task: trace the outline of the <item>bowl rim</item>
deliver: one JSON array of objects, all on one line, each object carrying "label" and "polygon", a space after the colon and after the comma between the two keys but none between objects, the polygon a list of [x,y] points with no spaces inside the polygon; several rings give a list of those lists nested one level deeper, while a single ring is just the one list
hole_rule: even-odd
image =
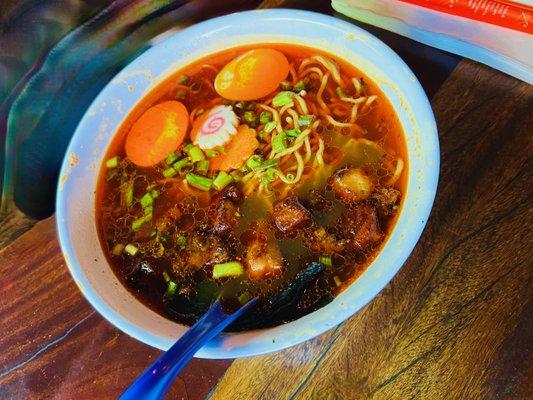
[{"label": "bowl rim", "polygon": [[[412,95],[417,101],[416,113],[425,119],[425,128],[424,133],[433,163],[425,173],[424,184],[424,199],[419,207],[411,210],[421,222],[411,231],[399,256],[389,269],[380,275],[369,291],[349,295],[352,284],[347,288],[331,303],[299,319],[277,327],[239,333],[221,334],[210,342],[196,354],[196,357],[219,359],[243,357],[262,354],[290,347],[319,335],[340,324],[360,310],[386,286],[403,265],[419,240],[430,213],[436,193],[439,173],[440,156],[437,129],[431,106],[422,87],[410,69],[396,53],[380,40],[368,32],[348,22],[326,15],[308,11],[288,9],[271,9],[238,12],[215,18],[199,23],[171,35],[144,52],[123,68],[116,76],[123,74],[141,59],[149,59],[154,49],[164,45],[168,40],[195,35],[199,35],[223,24],[245,24],[251,18],[258,18],[307,21],[333,27],[363,37],[374,47],[395,67],[401,69],[410,76]],[[165,350],[172,344],[173,340],[160,337],[126,319],[107,304],[91,286],[77,260],[69,235],[69,222],[67,218],[67,204],[68,192],[59,189],[62,182],[59,182],[56,197],[56,223],[61,249],[71,275],[90,304],[110,323],[127,334],[151,346]],[[111,81],[102,90],[85,113],[71,139],[62,164],[60,178],[68,173],[70,161],[68,155],[73,152],[76,144],[83,135],[84,124],[90,109],[107,96],[110,89]],[[406,199],[394,228],[378,254],[365,271],[354,283],[362,279],[376,262],[389,244],[391,237],[398,228],[399,220],[406,211]],[[297,326],[302,329],[297,333],[284,336],[282,340],[275,341],[265,340],[265,334],[281,327],[286,331]],[[337,303],[335,311],[329,315],[326,322],[318,325],[312,321],[319,319],[318,314],[323,316],[327,308],[330,312],[333,302]],[[413,171],[409,168],[407,193],[410,189]],[[348,302],[357,296],[356,307]],[[158,77],[158,82],[164,80],[166,76]],[[235,339],[231,345],[227,343],[229,339]],[[336,56],[335,50],[327,51]],[[260,341],[256,340],[258,335],[262,337]],[[148,92],[144,91],[142,97]],[[343,301],[337,302],[342,297]]]}]

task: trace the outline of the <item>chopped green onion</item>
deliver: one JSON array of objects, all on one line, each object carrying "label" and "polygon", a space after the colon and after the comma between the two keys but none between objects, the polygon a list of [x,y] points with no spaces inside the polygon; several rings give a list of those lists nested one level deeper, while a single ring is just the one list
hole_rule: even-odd
[{"label": "chopped green onion", "polygon": [[324,257],[320,257],[319,262],[324,265],[327,266],[332,266],[332,258],[329,256],[322,256]]},{"label": "chopped green onion", "polygon": [[186,238],[183,234],[179,234],[176,239],[176,243],[180,248],[181,250],[185,250],[186,246]]},{"label": "chopped green onion", "polygon": [[272,99],[272,105],[276,107],[291,106],[294,104],[292,98],[294,94],[294,93],[286,91],[283,91],[279,93]]},{"label": "chopped green onion", "polygon": [[153,199],[155,199],[159,197],[159,192],[157,190],[153,189],[151,191],[150,189],[150,194]]},{"label": "chopped green onion", "polygon": [[336,90],[336,92],[339,97],[339,98],[343,98],[347,97],[342,88],[341,87],[337,87]]},{"label": "chopped green onion", "polygon": [[118,156],[114,156],[106,161],[106,167],[110,169],[118,166],[118,160],[119,162]]},{"label": "chopped green onion", "polygon": [[265,172],[265,173],[261,178],[263,183],[269,183],[273,181],[278,177],[278,173],[281,172],[276,168],[271,167],[273,168],[268,168]]},{"label": "chopped green onion", "polygon": [[164,277],[165,282],[169,282],[170,281],[170,277],[167,271],[163,271],[162,273],[163,279]]},{"label": "chopped green onion", "polygon": [[232,178],[235,182],[239,182],[242,178],[242,174],[238,171],[235,170],[230,173],[230,174]]},{"label": "chopped green onion", "polygon": [[265,132],[269,133],[273,131],[276,128],[277,124],[275,121],[271,121],[271,122],[266,123],[264,127]]},{"label": "chopped green onion", "polygon": [[219,154],[220,153],[215,150],[209,149],[206,149],[204,152],[205,156],[208,158],[213,158],[218,156]]},{"label": "chopped green onion", "polygon": [[165,162],[167,165],[171,165],[172,164],[178,159],[178,155],[174,152],[173,152],[169,154],[165,160]]},{"label": "chopped green onion", "polygon": [[[203,152],[200,148],[196,146],[192,146],[187,152],[192,163],[196,163],[197,162],[205,159],[205,156]],[[175,165],[174,168],[176,168]]]},{"label": "chopped green onion", "polygon": [[181,88],[177,90],[176,95],[176,99],[180,100],[184,99],[186,95],[186,91],[183,89]]},{"label": "chopped green onion", "polygon": [[174,168],[170,167],[171,168],[168,168],[163,171],[163,175],[165,178],[169,178],[177,174],[177,172]]},{"label": "chopped green onion", "polygon": [[292,86],[289,82],[285,81],[282,81],[280,84],[281,91],[282,90],[286,90],[284,91],[291,90]]},{"label": "chopped green onion", "polygon": [[298,93],[299,92],[306,89],[306,84],[305,80],[299,80],[294,86],[294,91]]},{"label": "chopped green onion", "polygon": [[250,169],[253,170],[260,166],[262,164],[263,160],[262,156],[258,155],[252,155],[251,158],[250,156],[246,162],[246,166]]},{"label": "chopped green onion", "polygon": [[213,186],[218,190],[221,190],[231,183],[234,179],[229,174],[223,171],[220,171],[216,178],[215,178],[213,182]]},{"label": "chopped green onion", "polygon": [[135,256],[139,250],[135,245],[131,244],[127,244],[124,249],[124,251],[132,256]]},{"label": "chopped green onion", "polygon": [[152,214],[153,212],[153,206],[151,205],[147,206],[143,209],[144,214],[147,216]]},{"label": "chopped green onion", "polygon": [[188,82],[189,78],[187,75],[181,75],[178,79],[178,83],[180,84],[184,84]]},{"label": "chopped green onion", "polygon": [[189,185],[201,190],[208,191],[211,187],[213,180],[209,178],[198,175],[191,173],[186,174],[186,179]]},{"label": "chopped green onion", "polygon": [[122,254],[122,251],[123,253],[125,247],[122,243],[118,243],[117,245],[116,243],[112,250],[112,254],[117,256]]},{"label": "chopped green onion", "polygon": [[191,143],[190,143],[188,144],[185,146],[184,145],[183,151],[186,152],[187,152],[193,147],[195,146]]},{"label": "chopped green onion", "polygon": [[271,113],[267,111],[262,111],[260,115],[260,122],[261,124],[265,124],[271,121],[272,119],[272,115]]},{"label": "chopped green onion", "polygon": [[244,110],[245,108],[245,104],[242,102],[237,102],[235,105],[236,108]]},{"label": "chopped green onion", "polygon": [[285,140],[285,133],[280,133],[278,134],[273,136],[272,141],[272,151],[276,153],[278,153],[286,149]]},{"label": "chopped green onion", "polygon": [[230,262],[218,264],[215,264],[213,268],[213,278],[218,279],[226,277],[230,277],[242,275],[244,271],[243,265],[240,262],[234,261]]},{"label": "chopped green onion", "polygon": [[245,292],[238,296],[238,301],[239,301],[241,305],[245,305],[251,298],[251,297],[250,293],[246,292]]},{"label": "chopped green onion", "polygon": [[140,203],[142,207],[143,208],[147,207],[153,204],[153,199],[150,193],[147,193],[140,198]]},{"label": "chopped green onion", "polygon": [[302,132],[298,129],[290,129],[292,130],[287,130],[285,131],[285,135],[289,137],[296,137]]},{"label": "chopped green onion", "polygon": [[196,171],[201,173],[205,173],[208,171],[209,167],[209,161],[207,160],[200,160],[196,165]]},{"label": "chopped green onion", "polygon": [[129,180],[129,181],[122,185],[121,192],[123,204],[124,204],[128,207],[132,205],[133,201],[133,193],[134,185],[133,180]]},{"label": "chopped green onion", "polygon": [[306,126],[311,125],[311,124],[313,121],[313,116],[311,115],[302,115],[304,116],[300,116],[298,120],[298,124],[301,126]]},{"label": "chopped green onion", "polygon": [[174,296],[175,293],[177,288],[177,284],[175,282],[171,281],[169,281],[168,284],[165,294],[165,296],[170,297]]},{"label": "chopped green onion", "polygon": [[165,235],[161,235],[159,238],[160,243],[164,246],[166,246],[168,244],[168,240],[166,236]]},{"label": "chopped green onion", "polygon": [[152,229],[149,234],[149,237],[152,238],[156,236],[157,235],[157,231],[156,229]]},{"label": "chopped green onion", "polygon": [[132,230],[136,231],[140,229],[145,223],[149,222],[152,218],[152,214],[150,213],[149,213],[140,218],[133,221],[132,224]]},{"label": "chopped green onion", "polygon": [[341,286],[342,282],[340,278],[339,277],[335,275],[334,278],[333,277],[335,283],[337,287]]},{"label": "chopped green onion", "polygon": [[190,163],[188,159],[188,158],[185,157],[175,162],[172,166],[175,171],[180,172],[182,168],[186,166]]},{"label": "chopped green onion", "polygon": [[249,125],[256,123],[257,123],[257,118],[253,111],[246,111],[243,116],[243,122]]}]

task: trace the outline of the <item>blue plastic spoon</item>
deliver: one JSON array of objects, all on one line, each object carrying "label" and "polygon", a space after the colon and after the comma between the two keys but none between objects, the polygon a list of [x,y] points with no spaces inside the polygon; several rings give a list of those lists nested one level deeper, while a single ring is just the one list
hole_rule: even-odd
[{"label": "blue plastic spoon", "polygon": [[231,314],[226,314],[218,300],[212,305],[203,317],[199,320],[167,351],[144,371],[118,399],[123,400],[151,400],[162,399],[176,377],[199,349],[250,308],[257,302],[253,299]]}]

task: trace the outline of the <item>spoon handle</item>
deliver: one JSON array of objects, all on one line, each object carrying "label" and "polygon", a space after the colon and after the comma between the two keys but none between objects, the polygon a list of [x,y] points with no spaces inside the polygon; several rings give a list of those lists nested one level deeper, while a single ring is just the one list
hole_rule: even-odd
[{"label": "spoon handle", "polygon": [[162,399],[175,378],[178,374],[200,348],[218,334],[227,326],[255,304],[255,298],[233,313],[229,315],[225,313],[218,300],[212,305],[203,317],[199,320],[167,351],[146,369],[122,394],[119,398],[121,400],[151,400]]}]

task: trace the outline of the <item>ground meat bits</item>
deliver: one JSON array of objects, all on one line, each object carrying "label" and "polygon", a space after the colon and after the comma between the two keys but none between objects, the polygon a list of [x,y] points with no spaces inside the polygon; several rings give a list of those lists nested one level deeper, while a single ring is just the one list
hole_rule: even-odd
[{"label": "ground meat bits", "polygon": [[300,203],[296,197],[290,197],[278,202],[274,205],[273,214],[272,214],[275,225],[283,234],[293,234],[296,230],[306,226],[311,222],[310,214]]},{"label": "ground meat bits", "polygon": [[394,214],[400,201],[401,196],[401,192],[399,190],[389,187],[380,187],[373,193],[371,198],[377,209],[378,213],[381,217],[385,217],[390,216]]}]

